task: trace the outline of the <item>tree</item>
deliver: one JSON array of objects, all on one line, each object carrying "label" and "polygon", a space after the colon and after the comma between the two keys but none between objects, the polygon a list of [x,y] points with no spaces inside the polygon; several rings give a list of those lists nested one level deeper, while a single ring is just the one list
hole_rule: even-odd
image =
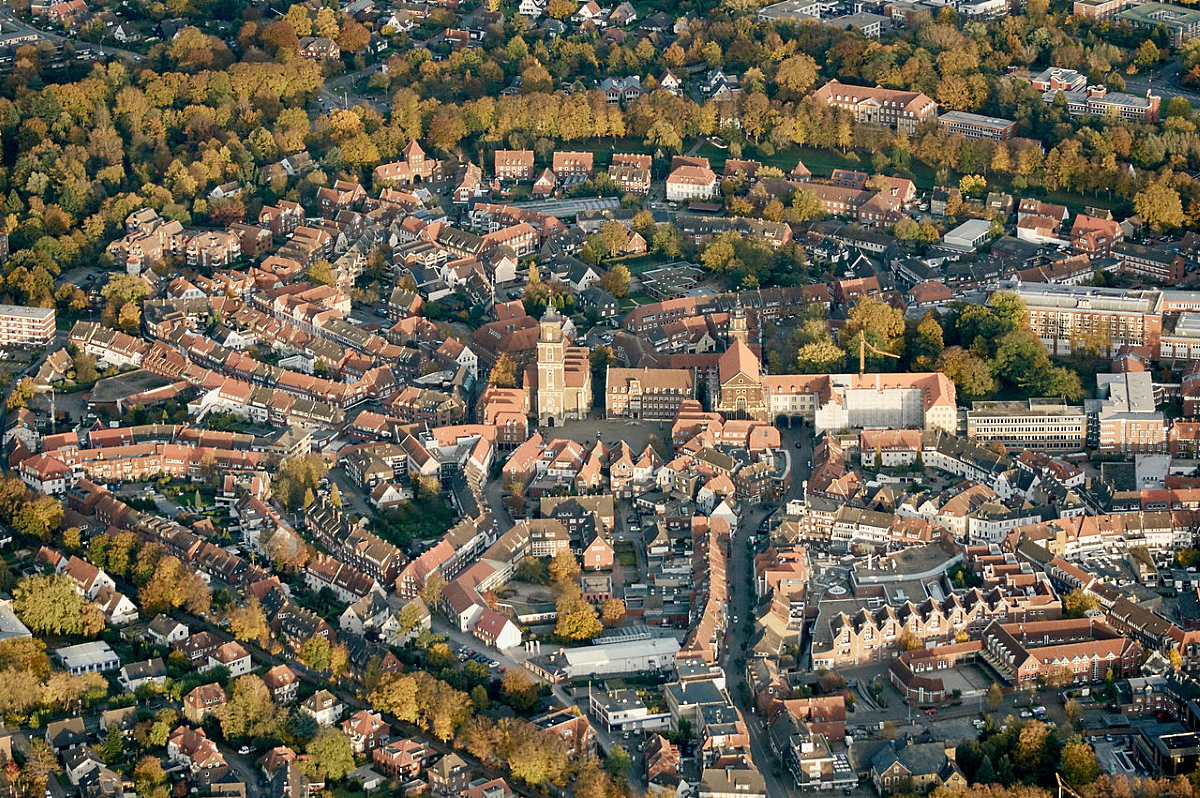
[{"label": "tree", "polygon": [[423,623],[428,616],[428,610],[420,599],[413,599],[404,605],[397,615],[397,619],[401,634],[407,635],[417,630]]},{"label": "tree", "polygon": [[518,564],[515,576],[516,580],[532,584],[547,584],[549,580],[549,571],[546,562],[542,559],[526,555]]},{"label": "tree", "polygon": [[328,469],[326,462],[317,453],[307,455],[288,457],[281,460],[273,481],[275,494],[282,499],[289,509],[294,510],[304,507],[304,499],[307,492],[315,492],[322,478],[326,476]]},{"label": "tree", "polygon": [[6,404],[8,410],[12,410],[26,407],[29,400],[35,395],[35,386],[31,378],[26,376],[17,384],[9,395]]},{"label": "tree", "polygon": [[410,675],[385,674],[375,689],[368,694],[368,701],[374,709],[393,713],[402,721],[412,723],[417,720],[417,700],[418,686],[414,677]]},{"label": "tree", "polygon": [[825,215],[824,205],[813,191],[803,188],[798,188],[793,192],[790,202],[790,208],[785,214],[785,219],[789,221],[801,222],[819,219]]},{"label": "tree", "polygon": [[330,489],[329,500],[332,505],[340,509],[344,506],[340,495],[340,491],[336,483],[332,483]]},{"label": "tree", "polygon": [[903,313],[877,297],[866,296],[858,300],[849,312],[846,325],[843,332],[843,341],[857,340],[857,336],[860,332],[866,334],[869,342],[889,351],[896,352],[901,348],[905,327]]},{"label": "tree", "polygon": [[337,727],[320,730],[308,744],[305,749],[309,759],[301,765],[307,775],[314,780],[338,780],[354,769],[355,765],[353,752],[349,738]]},{"label": "tree", "polygon": [[229,630],[237,640],[257,643],[261,645],[266,644],[270,639],[271,634],[266,616],[257,598],[251,596],[244,606],[234,608],[228,614]]},{"label": "tree", "polygon": [[1069,618],[1082,618],[1088,611],[1099,608],[1099,599],[1094,595],[1085,591],[1081,588],[1077,588],[1063,596],[1062,601],[1064,615]]},{"label": "tree", "polygon": [[601,610],[601,619],[604,626],[609,627],[615,627],[620,625],[624,619],[626,610],[624,602],[619,598],[611,597],[603,602]]},{"label": "tree", "polygon": [[831,338],[826,337],[820,340],[812,342],[800,347],[797,354],[797,368],[801,373],[818,374],[836,373],[845,366],[846,358],[846,352],[835,344]]},{"label": "tree", "polygon": [[360,23],[351,19],[346,21],[337,37],[337,42],[341,50],[345,52],[356,53],[367,47],[370,42],[370,32]]},{"label": "tree", "polygon": [[911,343],[908,347],[908,352],[912,356],[914,366],[923,369],[930,369],[942,354],[944,350],[943,330],[934,313],[930,310],[917,326]]},{"label": "tree", "polygon": [[991,784],[997,780],[997,775],[990,756],[985,755],[975,775],[974,782],[977,784]]},{"label": "tree", "polygon": [[24,638],[13,638],[0,642],[0,671],[18,671],[23,678],[41,681],[50,673],[50,662],[46,652],[46,643],[33,637]]},{"label": "tree", "polygon": [[1000,686],[997,682],[993,682],[989,688],[987,694],[987,703],[990,708],[994,709],[999,706],[1003,699],[1003,692]]},{"label": "tree", "polygon": [[995,394],[996,389],[996,378],[992,377],[991,368],[986,361],[973,355],[962,347],[948,347],[937,361],[937,369],[951,379],[963,400],[974,400]]},{"label": "tree", "polygon": [[575,556],[566,548],[556,553],[549,564],[549,574],[551,582],[559,589],[563,590],[572,585],[581,573],[581,568]]},{"label": "tree", "polygon": [[63,516],[63,508],[60,500],[48,496],[44,496],[30,502],[26,502],[16,514],[12,521],[13,527],[20,533],[38,538],[44,541],[50,541],[50,533],[61,525]]},{"label": "tree", "polygon": [[433,572],[426,578],[425,582],[420,591],[420,596],[425,603],[429,606],[436,606],[441,597],[442,591],[446,583],[445,578],[438,572]]},{"label": "tree", "polygon": [[326,259],[318,259],[308,266],[306,272],[306,276],[309,281],[314,283],[333,286],[336,281],[335,275],[332,264]]},{"label": "tree", "polygon": [[504,701],[519,712],[525,712],[533,708],[539,701],[539,692],[536,684],[520,670],[515,669],[506,673],[501,683],[501,691]]},{"label": "tree", "polygon": [[169,791],[167,777],[158,758],[152,755],[143,757],[135,764],[133,771],[133,779],[136,795],[140,798],[167,798]]},{"label": "tree", "polygon": [[270,735],[275,729],[277,720],[275,703],[269,690],[258,675],[248,674],[238,678],[235,682],[229,700],[219,711],[218,716],[221,724],[222,734],[228,739],[264,736]]},{"label": "tree", "polygon": [[959,189],[964,195],[973,196],[982,196],[983,192],[987,189],[987,180],[981,175],[973,174],[975,175],[964,175],[959,182]]},{"label": "tree", "polygon": [[574,642],[591,640],[604,629],[593,606],[576,593],[564,595],[557,602],[557,621],[554,634],[561,639]]},{"label": "tree", "polygon": [[622,298],[628,294],[631,281],[631,275],[627,266],[623,263],[616,263],[601,277],[600,287],[616,298]]},{"label": "tree", "polygon": [[1022,726],[1018,737],[1015,759],[1036,772],[1047,757],[1049,752],[1050,738],[1049,728],[1045,723],[1038,721],[1029,721]]},{"label": "tree", "polygon": [[1081,741],[1073,741],[1067,743],[1063,748],[1060,755],[1059,771],[1064,779],[1070,786],[1078,788],[1095,781],[1100,776],[1100,769],[1093,750],[1091,746]]},{"label": "tree", "polygon": [[146,564],[149,575],[143,582],[138,594],[140,602],[146,610],[153,612],[163,612],[183,606],[193,613],[206,612],[211,605],[211,593],[208,586],[195,571],[185,568],[178,558],[168,555],[160,557],[152,566]]},{"label": "tree", "polygon": [[904,651],[912,651],[924,647],[923,643],[917,634],[911,628],[905,628],[901,635],[900,640],[901,646]]},{"label": "tree", "polygon": [[806,95],[815,83],[819,74],[819,69],[815,59],[805,54],[801,53],[785,59],[780,63],[775,76],[776,85],[781,89],[780,94],[780,99],[798,99]]},{"label": "tree", "polygon": [[572,16],[578,9],[578,4],[572,0],[550,0],[546,8],[546,12],[550,17],[560,20],[565,20]]},{"label": "tree", "polygon": [[626,779],[632,760],[630,754],[623,746],[617,745],[612,748],[605,759],[604,766],[609,775],[617,779]]},{"label": "tree", "polygon": [[516,365],[514,360],[510,357],[508,353],[503,353],[498,359],[496,363],[491,370],[489,377],[489,384],[496,387],[505,388],[511,388],[516,386]]},{"label": "tree", "polygon": [[1181,200],[1178,192],[1164,180],[1160,179],[1152,182],[1134,196],[1134,210],[1155,230],[1160,232],[1182,227],[1186,220]]},{"label": "tree", "polygon": [[1023,329],[1004,334],[999,340],[992,362],[995,375],[1006,383],[1030,393],[1035,392],[1046,371],[1052,368],[1047,351],[1037,335]]},{"label": "tree", "polygon": [[73,581],[65,575],[38,574],[23,578],[16,587],[13,599],[14,610],[23,623],[35,634],[79,634],[83,632],[84,622],[84,600],[75,589]]},{"label": "tree", "polygon": [[1064,705],[1064,712],[1067,722],[1074,728],[1079,728],[1083,717],[1083,711],[1082,706],[1078,700],[1071,698]]},{"label": "tree", "polygon": [[347,646],[343,643],[335,643],[330,647],[329,667],[330,673],[335,676],[339,676],[345,673],[347,667],[349,662],[349,652]]},{"label": "tree", "polygon": [[331,664],[332,656],[331,646],[328,639],[320,636],[307,639],[301,649],[301,661],[310,668],[320,672],[328,670]]}]

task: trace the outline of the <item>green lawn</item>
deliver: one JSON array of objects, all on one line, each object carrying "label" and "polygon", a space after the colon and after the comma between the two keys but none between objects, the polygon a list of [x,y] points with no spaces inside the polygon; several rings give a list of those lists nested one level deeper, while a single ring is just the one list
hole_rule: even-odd
[{"label": "green lawn", "polygon": [[634,258],[622,259],[632,275],[640,275],[669,263],[677,261],[677,258],[671,258],[659,253],[650,253],[646,255]]}]

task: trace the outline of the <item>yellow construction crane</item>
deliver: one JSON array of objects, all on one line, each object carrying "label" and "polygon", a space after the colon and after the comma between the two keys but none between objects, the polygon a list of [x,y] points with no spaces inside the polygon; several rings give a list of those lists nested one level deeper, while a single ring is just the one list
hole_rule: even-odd
[{"label": "yellow construction crane", "polygon": [[864,331],[860,331],[859,336],[859,375],[865,373],[865,355],[868,348],[875,354],[895,359],[899,359],[899,355],[879,349],[872,344],[866,341]]}]

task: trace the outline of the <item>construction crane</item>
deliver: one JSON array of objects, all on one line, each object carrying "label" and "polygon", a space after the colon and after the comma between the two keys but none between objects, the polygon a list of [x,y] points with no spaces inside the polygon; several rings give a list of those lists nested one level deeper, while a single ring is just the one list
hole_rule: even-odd
[{"label": "construction crane", "polygon": [[868,348],[875,354],[895,359],[899,359],[899,355],[879,349],[872,344],[866,341],[864,331],[860,331],[859,336],[859,375],[865,373],[865,355]]}]

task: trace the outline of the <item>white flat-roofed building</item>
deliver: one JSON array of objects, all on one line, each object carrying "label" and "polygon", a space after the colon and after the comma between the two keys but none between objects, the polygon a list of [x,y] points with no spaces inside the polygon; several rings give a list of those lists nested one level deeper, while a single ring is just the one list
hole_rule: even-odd
[{"label": "white flat-roofed building", "polygon": [[825,24],[844,30],[848,30],[857,27],[866,38],[880,38],[885,25],[890,27],[891,20],[887,17],[867,12],[859,12],[843,16],[826,19]]},{"label": "white flat-roofed building", "polygon": [[73,676],[96,672],[101,672],[119,669],[121,663],[116,654],[106,642],[100,641],[92,641],[54,650],[55,659]]},{"label": "white flat-roofed building", "polygon": [[1067,405],[1064,400],[1053,398],[1032,398],[1025,402],[1017,401],[975,402],[967,415],[967,437],[980,442],[1002,444],[1007,447],[1041,449],[1063,451],[1080,451],[1086,446],[1087,416],[1083,407]]},{"label": "white flat-roofed building", "polygon": [[0,305],[0,346],[22,345],[37,346],[46,346],[52,341],[56,328],[56,311],[52,308],[45,308],[14,305]]},{"label": "white flat-roofed building", "polygon": [[537,655],[526,660],[525,665],[531,672],[548,681],[556,682],[581,678],[595,678],[645,672],[666,672],[673,668],[680,645],[674,638],[655,638],[648,640],[589,646],[560,650],[550,654]]},{"label": "white flat-roofed building", "polygon": [[939,124],[949,132],[962,135],[969,138],[987,138],[997,141],[1005,141],[1013,137],[1015,129],[1015,121],[1007,119],[987,116],[959,111],[947,111],[939,116]]},{"label": "white flat-roofed building", "polygon": [[811,18],[815,20],[820,19],[822,3],[811,0],[783,0],[783,2],[775,3],[761,8],[757,13],[760,21],[790,20],[795,21]]},{"label": "white flat-roofed building", "polygon": [[943,240],[946,247],[964,251],[973,251],[981,244],[987,241],[991,236],[991,222],[983,219],[969,219],[944,235]]},{"label": "white flat-roofed building", "polygon": [[11,639],[31,637],[32,633],[20,620],[13,610],[11,600],[0,600],[0,642]]}]

